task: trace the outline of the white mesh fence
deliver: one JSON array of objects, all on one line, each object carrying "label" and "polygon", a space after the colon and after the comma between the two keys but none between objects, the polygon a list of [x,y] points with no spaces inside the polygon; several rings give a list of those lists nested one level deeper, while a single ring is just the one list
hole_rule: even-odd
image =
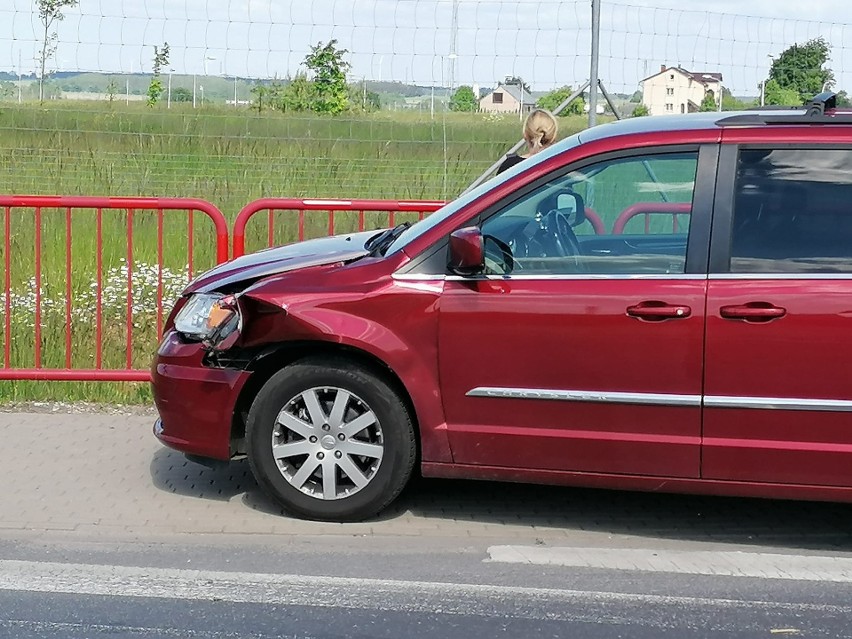
[{"label": "white mesh fence", "polygon": [[[247,200],[260,195],[441,198],[454,196],[520,136],[519,114],[507,105],[507,113],[447,114],[447,98],[463,84],[485,95],[508,77],[520,78],[531,90],[526,103],[562,86],[576,88],[589,79],[592,6],[588,0],[82,0],[50,28],[58,33],[55,53],[47,61],[46,102],[39,107],[37,90],[43,30],[33,0],[1,0],[0,5],[0,163],[7,191],[206,197],[231,212]],[[844,3],[829,0],[813,3],[712,3],[724,10],[706,11],[666,0],[602,0],[600,78],[619,110],[630,111],[641,81],[667,67],[721,75],[723,90],[746,101],[757,101],[772,62],[789,46],[822,37],[830,46],[830,66],[837,90],[852,86],[852,21],[844,23]],[[353,108],[335,116],[250,110],[253,86],[276,78],[284,81],[305,70],[304,61],[312,45],[334,39],[347,53],[353,105],[375,92],[382,101],[382,110],[368,114]],[[161,72],[167,94],[151,109],[143,104],[151,80],[154,47],[170,46],[169,62]],[[582,117],[562,121],[565,134],[584,125]]]}]

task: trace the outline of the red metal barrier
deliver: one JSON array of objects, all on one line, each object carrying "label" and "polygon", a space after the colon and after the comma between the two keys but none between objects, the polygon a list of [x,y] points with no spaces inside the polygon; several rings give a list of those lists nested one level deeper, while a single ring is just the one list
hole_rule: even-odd
[{"label": "red metal barrier", "polygon": [[335,212],[358,212],[357,230],[361,231],[368,230],[365,213],[370,212],[387,213],[387,223],[380,227],[390,227],[396,225],[396,215],[415,213],[419,220],[442,207],[446,203],[437,201],[358,200],[279,198],[267,198],[251,202],[242,209],[236,218],[233,229],[233,256],[238,257],[245,254],[245,234],[248,221],[259,212],[267,211],[267,220],[266,243],[267,247],[274,246],[274,211],[293,211],[297,213],[295,241],[303,241],[306,236],[306,211],[326,212],[327,217],[326,235],[335,235]]},{"label": "red metal barrier", "polygon": [[672,218],[673,233],[678,233],[678,224],[677,215],[682,214],[690,214],[691,210],[691,203],[682,203],[662,202],[660,203],[639,203],[632,205],[624,210],[614,222],[612,234],[622,234],[627,223],[634,217],[641,215],[645,215],[645,233],[650,232],[650,216],[655,214],[660,215],[670,215]]},{"label": "red metal barrier", "polygon": [[606,234],[606,229],[602,219],[600,217],[591,207],[585,207],[585,215],[587,220],[592,226],[596,235],[602,235]]},{"label": "red metal barrier", "polygon": [[[4,213],[4,236],[3,255],[5,270],[3,305],[4,314],[2,366],[0,370],[0,380],[135,381],[148,381],[150,377],[148,368],[133,368],[132,356],[134,344],[134,307],[133,286],[134,264],[134,212],[151,210],[156,216],[156,267],[149,267],[149,274],[156,272],[156,323],[157,336],[161,335],[163,320],[163,263],[164,211],[184,211],[187,217],[187,278],[193,277],[195,264],[193,242],[195,237],[194,212],[203,213],[213,222],[216,240],[215,261],[221,263],[228,260],[229,240],[227,221],[213,204],[197,199],[81,197],[72,196],[25,196],[0,196],[0,208]],[[104,214],[107,210],[126,215],[126,252],[114,274],[123,280],[126,274],[126,297],[123,303],[124,319],[124,367],[104,367],[103,341],[105,329],[115,334],[115,325],[104,321]],[[59,299],[64,308],[64,367],[44,367],[43,347],[57,344],[42,334],[44,312],[59,305],[52,300],[43,300],[43,232],[45,219],[55,222],[54,214],[64,220],[64,237],[60,241],[65,245],[52,247],[57,253],[64,252],[64,294]],[[13,366],[11,353],[13,334],[12,318],[14,293],[12,289],[13,251],[25,254],[34,249],[33,276],[30,280],[34,315],[33,330],[33,367],[25,368]],[[94,212],[95,269],[96,279],[90,286],[94,291],[92,319],[74,316],[73,297],[72,217],[84,210]],[[72,363],[73,320],[85,326],[88,320],[94,323],[94,368],[73,368]],[[12,240],[15,232],[26,233],[28,229],[18,230],[12,225],[12,214],[15,209],[33,210],[34,224],[34,246],[25,248]],[[16,295],[30,301],[30,292]],[[114,251],[106,257],[115,257]]]},{"label": "red metal barrier", "polygon": [[[156,318],[156,336],[161,335],[164,318],[164,216],[166,211],[186,213],[186,237],[182,229],[176,239],[186,244],[186,281],[195,274],[195,212],[202,213],[212,221],[215,237],[215,263],[227,262],[229,247],[228,224],[219,209],[204,200],[167,198],[0,195],[4,231],[3,256],[5,269],[3,301],[3,344],[0,380],[113,381],[149,381],[149,370],[134,367],[133,350],[151,346],[134,339],[135,320],[142,314]],[[246,224],[258,212],[267,211],[265,245],[275,245],[274,211],[292,211],[297,215],[293,240],[306,240],[307,212],[325,212],[322,234],[332,235],[341,230],[334,213],[346,212],[348,230],[395,226],[398,216],[421,219],[445,205],[441,201],[337,200],[276,198],[253,201],[241,210],[234,223],[233,257],[245,254]],[[84,234],[87,239],[94,239],[94,278],[91,283],[90,318],[76,306],[81,296],[72,284],[81,284],[75,269],[75,244],[72,240],[72,222],[85,211],[93,212],[93,232]],[[134,274],[145,268],[156,278],[156,299],[141,311],[134,305]],[[74,366],[73,338],[82,339],[75,326],[93,330],[92,366]],[[104,296],[117,276],[121,282],[120,308],[104,305]],[[104,213],[125,216],[119,220],[121,250],[116,254],[111,228]],[[27,317],[32,306],[31,334],[22,335],[21,326],[12,322],[16,312]],[[17,350],[12,354],[14,339],[32,350],[32,367],[15,360],[26,359]],[[32,276],[24,287],[13,288],[14,278],[31,258],[33,267],[23,273]],[[61,278],[58,302],[44,291],[45,280]],[[134,242],[134,224],[144,227],[151,214],[156,217],[156,224]],[[597,235],[605,232],[604,225],[595,212],[587,208],[587,216]],[[140,246],[156,254],[156,265],[147,265],[133,252],[142,253]],[[123,365],[104,363],[116,354],[116,337],[121,341],[119,354]],[[112,351],[104,352],[104,337],[112,338]],[[45,267],[44,258],[55,254],[62,257],[53,261]],[[368,213],[384,214],[368,225]],[[111,266],[112,279],[104,281],[104,269]],[[12,218],[25,213],[25,226]],[[120,268],[116,268],[116,257],[123,254]],[[111,252],[104,253],[105,239]],[[153,323],[145,327],[153,334]]]},{"label": "red metal barrier", "polygon": [[[238,257],[245,254],[246,227],[250,219],[260,212],[267,211],[267,225],[265,243],[268,248],[274,246],[274,211],[292,211],[297,213],[295,241],[303,241],[306,236],[306,211],[326,212],[327,218],[326,234],[331,235],[335,234],[335,212],[358,212],[357,230],[362,231],[367,230],[365,213],[370,212],[387,213],[387,222],[380,227],[391,227],[395,225],[397,214],[416,213],[419,220],[442,207],[446,203],[441,201],[354,200],[276,198],[268,198],[254,201],[245,206],[237,216],[233,229],[233,256]],[[605,234],[605,227],[603,221],[593,210],[586,208],[586,215],[596,234]]]}]

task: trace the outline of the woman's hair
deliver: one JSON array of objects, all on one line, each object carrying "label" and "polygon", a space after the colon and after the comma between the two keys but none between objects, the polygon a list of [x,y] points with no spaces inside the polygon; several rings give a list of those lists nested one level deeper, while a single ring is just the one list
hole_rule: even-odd
[{"label": "woman's hair", "polygon": [[557,120],[549,111],[542,109],[534,109],[526,119],[524,127],[523,135],[528,144],[530,153],[534,154],[553,143],[556,139],[558,128]]}]

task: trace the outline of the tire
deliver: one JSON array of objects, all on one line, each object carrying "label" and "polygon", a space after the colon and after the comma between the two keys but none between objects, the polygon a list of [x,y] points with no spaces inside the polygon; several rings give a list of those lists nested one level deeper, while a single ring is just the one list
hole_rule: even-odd
[{"label": "tire", "polygon": [[263,489],[288,512],[307,519],[339,522],[358,521],[374,516],[394,501],[406,485],[412,473],[416,457],[416,439],[411,417],[398,393],[382,378],[363,368],[340,359],[304,359],[286,367],[272,376],[261,389],[250,407],[246,430],[248,457],[253,474]]}]

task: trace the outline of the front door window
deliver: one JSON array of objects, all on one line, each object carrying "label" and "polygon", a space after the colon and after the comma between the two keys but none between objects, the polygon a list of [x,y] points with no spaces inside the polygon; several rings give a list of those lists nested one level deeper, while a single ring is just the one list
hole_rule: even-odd
[{"label": "front door window", "polygon": [[[511,249],[513,274],[520,275],[683,274],[685,270],[687,239],[697,167],[697,152],[686,152],[635,157],[601,162],[557,177],[515,201],[485,221],[481,228],[486,238],[494,238]],[[602,235],[592,235],[585,216],[587,210],[600,217],[607,232]],[[506,274],[506,265],[499,260],[487,261],[492,274]]]}]

